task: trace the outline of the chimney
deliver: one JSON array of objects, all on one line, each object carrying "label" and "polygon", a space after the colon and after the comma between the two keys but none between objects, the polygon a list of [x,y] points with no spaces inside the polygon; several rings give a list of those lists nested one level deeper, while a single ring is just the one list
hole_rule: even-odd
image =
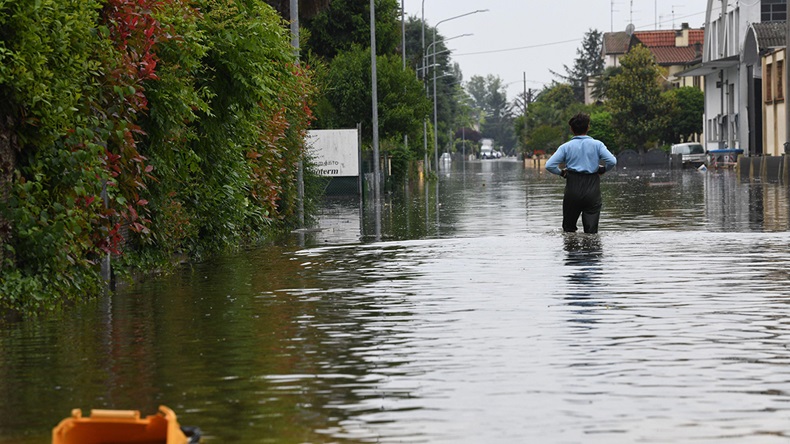
[{"label": "chimney", "polygon": [[690,44],[690,28],[688,23],[682,23],[681,29],[675,31],[675,47],[688,47]]}]

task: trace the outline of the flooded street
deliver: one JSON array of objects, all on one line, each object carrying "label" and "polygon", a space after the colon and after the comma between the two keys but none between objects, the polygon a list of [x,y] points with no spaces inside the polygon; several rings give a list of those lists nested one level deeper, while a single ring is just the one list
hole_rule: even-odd
[{"label": "flooded street", "polygon": [[209,443],[708,443],[769,443],[790,441],[790,210],[787,185],[741,181],[733,171],[616,171],[604,176],[604,204],[599,235],[565,235],[560,231],[563,181],[510,160],[453,163],[437,183],[400,190],[385,199],[378,218],[372,204],[361,208],[355,199],[326,201],[318,231],[183,268],[171,276],[151,280],[49,320],[0,326],[0,443],[50,443],[51,428],[74,408],[139,409],[151,415],[161,403],[175,410],[182,425],[199,426]]}]

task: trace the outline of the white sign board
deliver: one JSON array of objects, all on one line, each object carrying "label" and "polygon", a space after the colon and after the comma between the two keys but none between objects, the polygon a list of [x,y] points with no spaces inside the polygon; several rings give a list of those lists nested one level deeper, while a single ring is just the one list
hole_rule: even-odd
[{"label": "white sign board", "polygon": [[308,152],[312,158],[319,175],[329,177],[336,177],[359,176],[359,146],[358,131],[354,129],[343,129],[339,130],[308,130],[307,140]]}]

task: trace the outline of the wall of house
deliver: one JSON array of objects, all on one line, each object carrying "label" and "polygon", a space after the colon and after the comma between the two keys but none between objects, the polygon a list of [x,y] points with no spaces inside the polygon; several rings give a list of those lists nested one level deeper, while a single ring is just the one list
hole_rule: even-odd
[{"label": "wall of house", "polygon": [[675,75],[688,69],[688,66],[682,65],[673,65],[668,67],[668,78],[674,87],[695,87],[703,91],[704,91],[704,76],[699,76],[678,77]]},{"label": "wall of house", "polygon": [[737,65],[732,67],[723,69],[705,77],[705,82],[708,86],[705,97],[705,123],[704,130],[706,134],[706,149],[731,148],[744,149],[748,141],[741,137],[741,128],[748,127],[748,118],[744,109],[741,113],[741,96],[746,97],[745,84],[739,77],[739,68]]},{"label": "wall of house", "polygon": [[785,48],[771,52],[762,58],[762,76],[763,94],[762,100],[763,124],[763,143],[764,153],[776,156],[784,153],[784,144],[786,137],[786,107],[785,103],[786,83],[784,72],[785,66]]},{"label": "wall of house", "polygon": [[619,65],[619,55],[614,54],[610,54],[605,57],[605,68],[614,67],[620,66]]},{"label": "wall of house", "polygon": [[[741,62],[736,66],[722,69],[706,77],[705,124],[707,149],[726,148],[738,148],[748,152],[749,146],[747,98],[748,94],[747,66]],[[709,13],[710,22],[706,28],[706,35],[703,53],[703,63],[733,56],[740,56],[743,49],[743,42],[750,24],[759,22],[761,2],[746,3],[735,0],[714,0],[712,9]]]},{"label": "wall of house", "polygon": [[[703,57],[703,62],[723,58],[740,54],[744,38],[751,23],[759,23],[761,19],[761,1],[756,1],[749,3],[736,0],[728,0],[722,1],[714,0],[712,9],[710,13],[710,23],[706,33]],[[726,3],[725,13],[722,15],[722,3]]]}]

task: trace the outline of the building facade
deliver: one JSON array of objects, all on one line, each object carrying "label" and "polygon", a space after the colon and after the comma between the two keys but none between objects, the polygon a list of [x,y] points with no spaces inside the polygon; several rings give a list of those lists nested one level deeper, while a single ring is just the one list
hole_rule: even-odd
[{"label": "building facade", "polygon": [[[604,33],[602,45],[602,56],[605,68],[614,68],[620,66],[620,59],[632,48],[637,45],[643,45],[652,53],[658,65],[665,69],[666,75],[665,80],[675,87],[693,86],[704,91],[704,79],[700,76],[677,76],[692,66],[701,62],[705,29],[694,29],[684,22],[679,30],[657,30],[637,31],[631,26],[625,31]],[[594,84],[594,79],[588,82],[590,90]]]},{"label": "building facade", "polygon": [[[764,154],[763,83],[763,55],[775,45],[775,30],[784,25],[787,9],[786,0],[756,0],[749,2],[734,0],[709,0],[706,12],[705,37],[701,65],[679,74],[683,76],[704,76],[706,86],[705,95],[704,127],[706,136],[704,141],[707,149],[741,149],[746,156],[760,155]],[[774,70],[778,65],[771,65]]]}]

